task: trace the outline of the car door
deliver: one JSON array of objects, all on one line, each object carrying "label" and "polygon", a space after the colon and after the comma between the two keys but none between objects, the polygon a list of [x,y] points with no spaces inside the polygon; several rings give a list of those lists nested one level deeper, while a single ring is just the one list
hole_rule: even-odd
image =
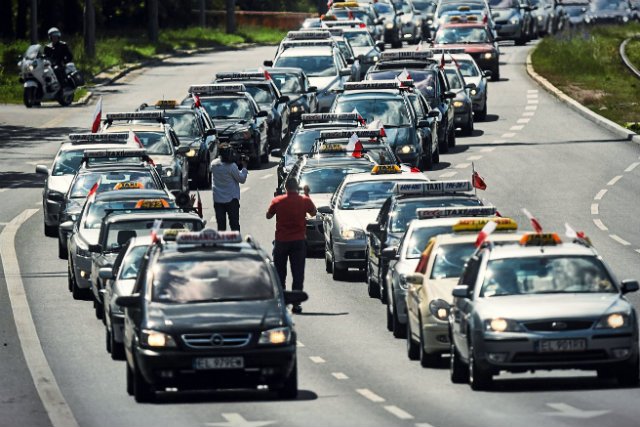
[{"label": "car door", "polygon": [[340,200],[342,193],[342,189],[345,187],[340,187],[334,194],[331,199],[329,207],[332,209],[332,213],[323,214],[323,226],[325,237],[325,241],[327,245],[331,245],[334,222],[334,217],[339,205],[338,202]]},{"label": "car door", "polygon": [[384,244],[386,239],[388,218],[392,199],[388,198],[381,208],[376,219],[378,230],[368,233],[368,248],[371,270],[371,276],[377,278],[378,283],[382,284],[381,268],[382,262],[381,253],[384,248]]},{"label": "car door", "polygon": [[468,296],[463,298],[454,297],[454,299],[451,311],[453,320],[451,327],[452,340],[458,351],[458,353],[463,359],[468,360],[469,353],[468,336],[470,327],[469,322],[472,315],[474,306],[473,299],[473,286],[475,285],[481,262],[480,258],[475,256],[470,258],[459,281],[460,286],[463,284],[469,286]]},{"label": "car door", "polygon": [[441,112],[446,118],[447,122],[447,126],[453,128],[454,118],[454,110],[452,107],[452,100],[445,97],[446,92],[450,91],[450,86],[449,88],[448,82],[444,75],[442,71],[439,70],[437,73],[438,77],[438,83],[440,98]]},{"label": "car door", "polygon": [[180,144],[179,139],[175,133],[171,128],[168,133],[171,143],[172,149],[172,153],[180,170],[182,185],[181,183],[181,188],[188,188],[188,163],[185,156],[177,153],[175,150]]}]

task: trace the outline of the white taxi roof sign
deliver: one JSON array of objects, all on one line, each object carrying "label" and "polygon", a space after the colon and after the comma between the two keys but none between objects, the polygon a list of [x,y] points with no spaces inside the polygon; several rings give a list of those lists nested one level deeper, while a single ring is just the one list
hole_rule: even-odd
[{"label": "white taxi roof sign", "polygon": [[73,144],[96,143],[118,143],[127,142],[129,138],[129,132],[115,132],[113,133],[106,133],[102,134],[96,133],[73,133],[68,135],[69,139]]},{"label": "white taxi roof sign", "polygon": [[380,57],[380,61],[408,60],[427,60],[433,58],[433,52],[430,50],[425,50],[423,51],[408,51],[386,52],[382,52]]},{"label": "white taxi roof sign", "polygon": [[358,121],[358,114],[354,113],[308,113],[306,114],[302,114],[301,119],[303,123],[320,122],[345,121]]},{"label": "white taxi roof sign", "polygon": [[327,21],[323,21],[322,24],[327,27],[359,27],[362,23],[363,25],[363,21],[359,19],[354,19],[352,20],[345,20]]},{"label": "white taxi roof sign", "polygon": [[199,232],[182,232],[177,234],[175,240],[178,245],[191,245],[195,244],[211,246],[228,243],[242,243],[242,238],[239,231],[219,231],[208,228],[209,229],[204,229]]},{"label": "white taxi roof sign", "polygon": [[315,47],[334,46],[335,42],[331,39],[327,39],[323,40],[300,40],[284,41],[281,46],[285,48],[292,47]]},{"label": "white taxi roof sign", "polygon": [[463,207],[449,207],[427,208],[420,208],[416,210],[417,217],[420,219],[445,218],[450,217],[473,216],[491,216],[495,215],[497,210],[495,206],[484,206],[470,207],[467,206]]},{"label": "white taxi roof sign", "polygon": [[289,31],[287,34],[286,39],[293,40],[320,40],[327,39],[331,38],[331,33],[326,30],[302,30],[298,31]]},{"label": "white taxi roof sign", "polygon": [[148,154],[145,149],[132,149],[110,150],[97,150],[92,149],[88,150],[84,150],[84,158],[111,158],[140,157],[144,157]]},{"label": "white taxi roof sign", "polygon": [[221,73],[216,73],[215,77],[216,79],[231,80],[236,80],[257,79],[266,80],[265,72],[219,72]]},{"label": "white taxi roof sign", "polygon": [[191,85],[189,88],[189,93],[205,95],[217,94],[224,93],[229,93],[246,92],[246,87],[242,84],[205,84],[203,85]]},{"label": "white taxi roof sign", "polygon": [[328,30],[332,37],[338,37],[343,36],[344,32],[342,28],[329,28]]},{"label": "white taxi roof sign", "polygon": [[320,139],[335,139],[350,138],[354,134],[360,138],[375,138],[382,137],[385,135],[378,129],[352,129],[348,130],[332,130],[320,131]]},{"label": "white taxi roof sign", "polygon": [[362,90],[385,89],[396,89],[400,88],[400,82],[397,80],[377,80],[373,81],[349,82],[344,83],[344,91],[353,90]]},{"label": "white taxi roof sign", "polygon": [[471,182],[467,180],[452,180],[448,181],[434,181],[415,183],[397,183],[395,187],[395,193],[399,195],[439,195],[448,193],[465,192],[472,191],[473,187]]},{"label": "white taxi roof sign", "polygon": [[164,113],[161,111],[140,111],[136,112],[125,112],[107,113],[105,117],[107,121],[134,120],[160,120],[164,118]]}]

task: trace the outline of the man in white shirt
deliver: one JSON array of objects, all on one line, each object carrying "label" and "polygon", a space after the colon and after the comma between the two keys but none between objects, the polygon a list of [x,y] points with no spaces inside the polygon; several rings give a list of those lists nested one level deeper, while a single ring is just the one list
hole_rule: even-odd
[{"label": "man in white shirt", "polygon": [[235,162],[233,150],[229,144],[224,143],[219,146],[219,157],[212,161],[211,165],[212,179],[212,188],[214,207],[218,231],[225,231],[227,228],[227,215],[229,219],[230,229],[240,231],[239,216],[239,209],[240,189],[239,185],[245,183],[248,175],[246,160],[242,161],[242,170]]}]

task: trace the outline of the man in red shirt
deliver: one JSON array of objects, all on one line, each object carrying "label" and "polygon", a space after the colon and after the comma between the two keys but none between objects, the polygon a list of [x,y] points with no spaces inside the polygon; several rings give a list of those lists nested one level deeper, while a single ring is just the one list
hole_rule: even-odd
[{"label": "man in red shirt", "polygon": [[[273,199],[266,214],[267,220],[276,216],[275,242],[273,252],[274,263],[282,285],[284,288],[287,274],[287,260],[289,260],[293,279],[292,289],[302,291],[303,287],[306,255],[306,215],[316,216],[317,211],[315,206],[309,197],[309,186],[304,187],[304,196],[300,196],[297,180],[292,178],[287,180],[285,187],[288,192],[284,195],[278,196]],[[293,313],[299,313],[303,310],[299,304],[293,307]]]}]

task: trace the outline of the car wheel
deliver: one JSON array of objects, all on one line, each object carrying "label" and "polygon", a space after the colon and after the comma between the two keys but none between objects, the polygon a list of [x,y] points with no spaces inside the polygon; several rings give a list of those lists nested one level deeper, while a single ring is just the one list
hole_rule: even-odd
[{"label": "car wheel", "polygon": [[440,150],[437,146],[435,152],[433,152],[432,157],[432,163],[434,164],[436,164],[440,163]]},{"label": "car wheel", "polygon": [[124,344],[116,341],[112,330],[109,334],[110,343],[111,351],[111,356],[112,360],[125,360]]},{"label": "car wheel", "polygon": [[411,329],[411,324],[408,318],[407,323],[406,343],[407,353],[407,357],[411,360],[418,360],[420,351],[419,347],[419,343],[416,343],[413,339]]},{"label": "car wheel", "polygon": [[297,365],[296,361],[293,368],[291,372],[281,387],[277,392],[279,398],[284,399],[295,399],[298,394],[298,384]]},{"label": "car wheel", "polygon": [[425,344],[423,330],[421,323],[420,336],[420,342],[419,353],[420,363],[422,367],[426,368],[430,367],[434,367],[438,365],[441,359],[440,353],[436,353],[430,354],[425,351]]},{"label": "car wheel", "polygon": [[492,375],[490,371],[478,365],[475,357],[473,345],[469,347],[469,382],[472,389],[476,391],[485,390],[489,389],[491,385],[492,381]]},{"label": "car wheel", "polygon": [[478,121],[482,121],[486,120],[487,112],[487,100],[485,97],[483,109],[476,115]]},{"label": "car wheel", "polygon": [[86,300],[87,298],[88,290],[86,289],[79,288],[77,281],[73,272],[73,267],[69,260],[68,267],[70,276],[71,284],[70,282],[72,294],[74,300]]},{"label": "car wheel", "polygon": [[439,145],[439,152],[442,153],[448,153],[449,149],[449,145],[448,142],[450,138],[449,137],[449,132],[445,130],[444,133],[443,139],[438,141]]},{"label": "car wheel", "polygon": [[367,267],[367,286],[368,294],[370,298],[380,298],[380,286],[378,282],[373,280],[373,277],[371,272],[371,268],[370,265],[368,269]]},{"label": "car wheel", "polygon": [[494,81],[499,81],[500,79],[500,71],[499,67],[495,67],[497,68],[492,72],[491,80]]},{"label": "car wheel", "polygon": [[473,114],[469,112],[469,116],[466,124],[463,129],[463,134],[466,136],[471,136],[473,133],[474,129]]},{"label": "car wheel", "polygon": [[[395,308],[396,306],[395,303],[391,309],[392,325],[392,330],[394,338],[405,338],[407,334],[407,326],[400,322],[397,314],[397,310]],[[388,304],[387,307],[391,307]]]},{"label": "car wheel", "polygon": [[69,262],[68,264],[68,291],[71,292],[72,292],[73,289],[72,274]]},{"label": "car wheel", "polygon": [[36,88],[34,87],[28,87],[24,89],[23,96],[23,101],[26,108],[32,108],[33,105],[35,105],[36,92]]},{"label": "car wheel", "polygon": [[104,318],[104,311],[103,304],[98,301],[94,299],[94,303],[95,317],[99,320],[105,319]]},{"label": "car wheel", "polygon": [[58,239],[58,258],[63,260],[68,259],[68,253],[67,248],[64,247],[59,237]]},{"label": "car wheel", "polygon": [[109,328],[105,328],[105,348],[108,353],[111,353],[112,349],[111,345],[112,343],[111,339],[111,335],[108,329]]},{"label": "car wheel", "polygon": [[127,362],[126,364],[126,384],[127,394],[131,396],[134,394],[134,388],[133,373]]},{"label": "car wheel", "polygon": [[427,171],[432,169],[433,167],[433,159],[432,154],[424,152],[420,159],[419,166],[419,168],[423,171]]},{"label": "car wheel", "polygon": [[455,128],[452,127],[448,134],[448,147],[451,148],[455,147],[456,145],[456,139],[455,132]]},{"label": "car wheel", "polygon": [[260,156],[260,159],[261,163],[265,164],[269,162],[269,153],[268,151],[266,152]]},{"label": "car wheel", "polygon": [[155,391],[152,385],[147,382],[142,375],[136,365],[133,370],[133,394],[136,402],[140,403],[153,402],[155,399]]},{"label": "car wheel", "polygon": [[451,344],[450,349],[450,378],[452,383],[459,384],[466,383],[470,380],[468,375],[469,371],[460,358],[458,354],[454,344]]},{"label": "car wheel", "polygon": [[[331,260],[332,256],[329,245],[325,244],[325,269],[327,273],[332,273],[333,271],[333,265]],[[330,255],[331,253],[331,257],[330,259]]]},{"label": "car wheel", "polygon": [[523,31],[521,32],[521,36],[515,40],[515,45],[520,46],[522,46],[526,44],[528,40],[527,41],[527,36],[523,29]]},{"label": "car wheel", "polygon": [[336,263],[335,258],[332,262],[332,278],[335,280],[342,281],[346,279],[348,268],[343,267],[340,263]]},{"label": "car wheel", "polygon": [[625,387],[630,387],[637,386],[640,381],[640,372],[639,357],[637,356],[630,361],[626,362],[619,367],[615,371],[615,376],[617,380],[619,385]]},{"label": "car wheel", "polygon": [[50,226],[45,223],[44,226],[44,233],[46,237],[57,237],[58,235],[58,227],[56,226]]}]

